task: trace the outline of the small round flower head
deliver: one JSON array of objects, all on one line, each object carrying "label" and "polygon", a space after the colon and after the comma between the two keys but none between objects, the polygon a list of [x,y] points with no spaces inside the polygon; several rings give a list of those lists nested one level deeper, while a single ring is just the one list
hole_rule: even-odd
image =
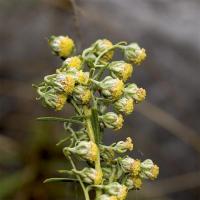
[{"label": "small round flower head", "polygon": [[141,161],[139,160],[134,160],[132,167],[132,172],[133,176],[137,176],[141,170]]},{"label": "small round flower head", "polygon": [[75,56],[73,57],[67,58],[63,63],[62,67],[67,69],[70,68],[77,68],[75,69],[80,70],[82,67],[82,62],[79,56]]},{"label": "small round flower head", "polygon": [[56,99],[55,106],[55,110],[58,111],[62,110],[62,109],[64,106],[66,102],[67,98],[68,97],[64,94],[59,94]]},{"label": "small round flower head", "polygon": [[61,57],[64,58],[68,57],[73,52],[74,48],[74,43],[72,39],[67,36],[52,36],[49,41],[49,44],[53,51],[55,53]]},{"label": "small round flower head", "polygon": [[102,181],[102,173],[101,173],[95,169],[93,168],[84,168],[84,169],[80,171],[74,170],[72,170],[75,174],[80,175],[83,179],[83,181],[89,184],[100,184]]},{"label": "small round flower head", "polygon": [[[111,48],[112,48],[113,45],[112,42],[106,39],[101,39],[97,40],[92,46],[94,47],[94,50],[93,50],[98,57],[102,52],[103,52]],[[111,50],[107,52],[102,56],[101,60],[108,62],[109,61],[112,59],[114,52]]]},{"label": "small round flower head", "polygon": [[133,149],[133,145],[132,140],[129,136],[126,140],[127,141],[119,141],[114,147],[114,151],[118,153],[125,153],[127,150],[132,151]]},{"label": "small round flower head", "polygon": [[56,80],[66,93],[67,94],[71,94],[73,92],[75,85],[75,80],[73,76],[65,74],[66,73],[62,73],[58,74]]},{"label": "small round flower head", "polygon": [[97,145],[93,142],[91,141],[87,142],[89,141],[80,141],[78,145],[72,148],[68,147],[66,147],[65,146],[64,151],[73,153],[79,155],[79,156],[92,162],[96,161],[97,157],[99,153]]},{"label": "small round flower head", "polygon": [[134,102],[132,98],[125,96],[121,98],[114,103],[114,107],[118,112],[122,112],[126,114],[129,114],[133,112],[134,108]]},{"label": "small round flower head", "polygon": [[[46,88],[44,92],[41,92],[38,88],[38,94],[40,95],[44,106],[47,106],[56,110],[57,111],[63,110],[61,109],[63,108],[65,104],[67,99],[67,95],[63,93],[58,92],[58,91],[53,88],[50,88],[50,89],[46,91]],[[44,94],[41,94],[42,93]]]},{"label": "small round flower head", "polygon": [[128,188],[124,185],[122,185],[117,182],[113,182],[113,183],[108,184],[110,185],[103,186],[105,187],[105,191],[110,195],[112,195],[116,196],[118,200],[125,200],[128,192]]},{"label": "small round flower head", "polygon": [[123,61],[115,61],[111,63],[110,63],[108,67],[109,70],[116,76],[120,79],[122,79],[124,82],[127,81],[128,78],[130,78],[133,72],[133,68],[132,65]]},{"label": "small round flower head", "polygon": [[144,161],[141,164],[141,172],[140,177],[145,179],[149,179],[153,180],[156,179],[159,173],[159,167],[155,164],[154,164],[152,160],[148,159]]},{"label": "small round flower head", "polygon": [[135,64],[139,64],[137,65],[141,64],[142,61],[145,60],[146,56],[145,49],[141,48],[140,47],[137,43],[133,43],[129,44],[129,45],[125,47],[124,52],[124,56],[127,61]]},{"label": "small round flower head", "polygon": [[120,162],[122,169],[126,172],[131,172],[132,171],[132,167],[134,162],[134,159],[129,157],[128,155],[127,157],[122,159]]},{"label": "small round flower head", "polygon": [[80,71],[77,73],[78,79],[78,83],[83,85],[87,85],[89,81],[89,73],[87,72]]},{"label": "small round flower head", "polygon": [[132,83],[133,84],[129,84],[124,90],[125,97],[126,96],[128,96],[134,99],[137,103],[141,102],[145,99],[146,95],[146,90],[142,88],[138,88],[136,84]]},{"label": "small round flower head", "polygon": [[100,120],[101,118],[103,122],[104,122],[105,126],[109,128],[113,128],[114,130],[118,130],[122,128],[123,124],[123,120],[124,122],[122,115],[119,114],[118,116],[117,114],[113,112],[109,112],[104,115],[100,116]]},{"label": "small round flower head", "polygon": [[142,180],[140,178],[136,177],[133,178],[133,183],[134,189],[138,189],[137,190],[141,189],[142,185]]},{"label": "small round flower head", "polygon": [[134,159],[127,156],[127,157],[123,159],[120,161],[122,168],[125,172],[129,172],[130,173],[134,176],[137,176],[141,170],[141,164],[140,160],[134,160]]},{"label": "small round flower head", "polygon": [[114,100],[118,99],[123,93],[124,89],[124,84],[122,80],[121,82],[121,80],[117,78],[115,79],[109,76],[108,75],[105,79],[100,82],[97,83],[98,85],[101,89],[102,93],[105,97],[110,98]]},{"label": "small round flower head", "polygon": [[106,194],[104,194],[100,196],[96,199],[99,200],[118,200],[117,197],[114,196],[110,196]]},{"label": "small round flower head", "polygon": [[75,100],[79,103],[84,104],[88,104],[91,98],[91,92],[86,86],[78,85],[74,88],[73,94],[74,95],[72,95]]}]

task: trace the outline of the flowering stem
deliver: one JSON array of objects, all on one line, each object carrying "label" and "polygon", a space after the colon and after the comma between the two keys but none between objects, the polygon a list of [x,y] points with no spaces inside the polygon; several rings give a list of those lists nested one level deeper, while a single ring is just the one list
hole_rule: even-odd
[{"label": "flowering stem", "polygon": [[[91,141],[95,143],[96,143],[95,138],[94,132],[93,130],[95,129],[93,129],[90,117],[91,115],[91,108],[90,110],[87,106],[83,106],[83,110],[86,117],[86,126],[88,133],[88,135]],[[95,168],[97,171],[97,173],[102,175],[102,172],[100,160],[100,154],[98,150],[97,160],[96,158],[95,164]],[[96,191],[96,196],[99,196],[101,193],[101,191],[97,190]]]}]

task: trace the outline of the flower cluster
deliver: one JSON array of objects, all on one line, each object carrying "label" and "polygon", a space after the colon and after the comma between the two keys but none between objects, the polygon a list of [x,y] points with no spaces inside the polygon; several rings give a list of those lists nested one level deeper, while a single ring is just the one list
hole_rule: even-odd
[{"label": "flower cluster", "polygon": [[[141,188],[143,180],[147,179],[154,180],[159,175],[159,167],[149,159],[143,161],[124,155],[127,151],[131,151],[135,148],[132,140],[129,136],[125,141],[119,141],[108,146],[104,145],[102,140],[103,134],[105,128],[110,128],[116,131],[122,128],[125,116],[133,112],[136,104],[140,103],[145,100],[146,94],[146,90],[138,86],[134,83],[127,83],[136,67],[145,59],[146,55],[145,50],[135,43],[127,44],[126,42],[122,42],[115,44],[106,39],[99,39],[79,55],[75,55],[75,45],[73,40],[67,36],[52,36],[49,40],[49,44],[53,53],[58,56],[63,60],[62,64],[57,68],[53,74],[45,76],[43,81],[36,86],[39,100],[41,100],[43,105],[58,111],[63,110],[66,103],[71,104],[74,108],[76,114],[70,118],[48,117],[40,118],[40,120],[55,120],[63,122],[64,128],[68,134],[66,138],[60,141],[57,145],[64,144],[63,152],[65,156],[70,162],[72,166],[72,170],[61,170],[58,172],[68,174],[71,178],[64,177],[63,180],[79,181],[83,190],[86,200],[90,200],[90,190],[96,190],[96,200],[125,200],[129,190],[136,190]],[[112,60],[116,49],[121,50],[125,60]],[[88,164],[85,168],[78,170],[73,159],[78,159]],[[54,181],[60,181],[60,178],[52,178],[46,180],[47,182]],[[77,124],[77,126],[72,125]]]}]

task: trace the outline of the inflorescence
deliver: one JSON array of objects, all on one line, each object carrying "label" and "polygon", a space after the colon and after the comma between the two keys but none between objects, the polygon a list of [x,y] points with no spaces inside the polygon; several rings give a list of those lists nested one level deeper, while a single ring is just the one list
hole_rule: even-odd
[{"label": "inflorescence", "polygon": [[[71,163],[72,169],[68,170],[59,170],[60,173],[69,177],[47,179],[46,182],[57,181],[72,181],[79,182],[83,190],[86,200],[90,200],[90,190],[96,191],[96,200],[125,200],[129,190],[140,190],[144,179],[148,179],[152,180],[156,179],[159,173],[159,167],[149,159],[143,161],[124,155],[127,151],[132,151],[134,148],[133,140],[129,137],[124,141],[120,141],[107,146],[103,144],[102,139],[105,128],[110,128],[116,131],[122,128],[125,116],[133,112],[136,105],[144,100],[146,96],[146,90],[137,86],[135,83],[128,83],[126,82],[131,76],[137,66],[141,64],[146,57],[145,49],[142,48],[136,43],[127,44],[126,42],[122,42],[115,44],[106,39],[99,39],[79,55],[75,55],[75,45],[73,40],[67,36],[52,36],[49,40],[49,44],[54,54],[60,57],[63,61],[60,67],[56,69],[55,73],[50,75],[45,76],[43,81],[36,86],[38,95],[44,106],[51,108],[57,111],[63,110],[66,103],[71,104],[74,108],[76,114],[70,118],[47,117],[39,118],[41,120],[56,120],[64,123],[64,128],[68,134],[66,138],[60,141],[57,145],[64,144],[63,152],[66,157]],[[112,61],[114,54],[117,49],[121,51],[124,60],[116,61]],[[76,158],[85,162],[85,168],[78,170],[73,159]]]}]

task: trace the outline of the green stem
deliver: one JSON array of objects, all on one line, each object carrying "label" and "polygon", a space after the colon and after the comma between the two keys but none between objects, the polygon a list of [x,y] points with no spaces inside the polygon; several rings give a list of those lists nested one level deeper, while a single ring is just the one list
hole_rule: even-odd
[{"label": "green stem", "polygon": [[[84,193],[85,199],[86,200],[90,200],[89,194],[88,193],[85,187],[85,186],[82,181],[79,175],[76,175],[77,179],[78,179]],[[66,156],[69,160],[73,169],[77,170],[75,165],[71,157],[67,154],[65,153],[67,152],[63,151],[65,156]]]},{"label": "green stem", "polygon": [[[91,121],[90,116],[91,118],[91,108],[90,110],[87,106],[83,106],[83,111],[86,117],[86,126],[88,133],[88,135],[91,141],[95,143],[96,143],[95,141],[95,137]],[[95,162],[95,168],[97,171],[97,173],[102,175],[102,172],[100,160],[100,150],[98,150],[98,153],[97,158]],[[100,190],[96,190],[96,196],[98,197],[101,193],[101,191]]]}]

